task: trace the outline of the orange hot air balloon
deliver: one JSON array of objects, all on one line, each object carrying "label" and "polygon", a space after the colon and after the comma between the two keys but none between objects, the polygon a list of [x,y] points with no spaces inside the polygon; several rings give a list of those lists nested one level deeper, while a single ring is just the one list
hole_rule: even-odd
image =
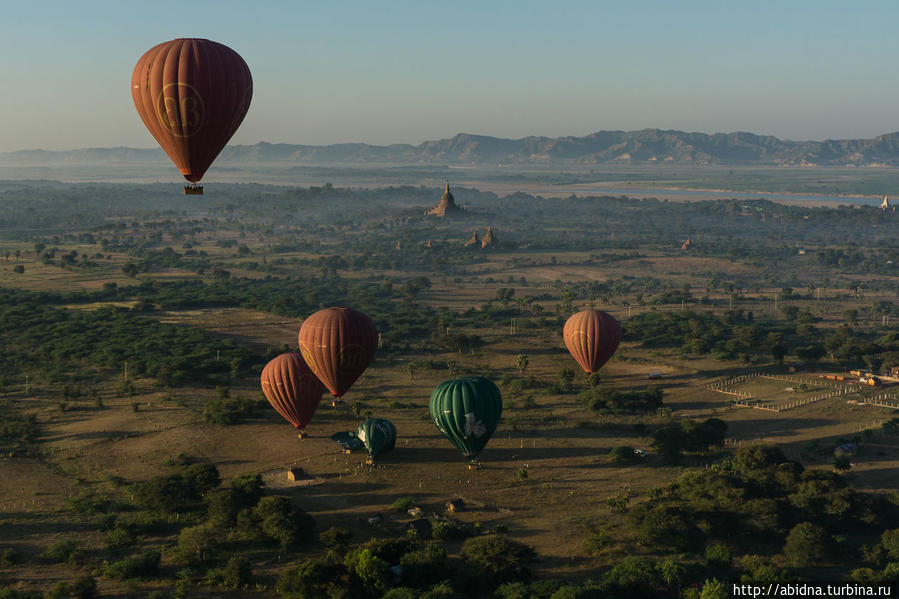
[{"label": "orange hot air balloon", "polygon": [[241,124],[250,106],[253,88],[249,67],[236,52],[224,45],[205,39],[179,38],[157,45],[146,52],[135,65],[131,80],[134,105],[145,125],[185,178],[192,183],[198,182]]},{"label": "orange hot air balloon", "polygon": [[261,375],[261,384],[264,395],[276,411],[302,433],[318,407],[324,388],[298,352],[289,352],[280,355],[269,362],[264,368]]},{"label": "orange hot air balloon", "polygon": [[572,315],[565,323],[563,333],[565,343],[569,351],[586,373],[596,373],[611,357],[615,352],[619,344],[621,336],[621,329],[617,320],[608,313],[597,310],[585,310]]},{"label": "orange hot air balloon", "polygon": [[300,350],[306,362],[318,378],[330,391],[336,397],[341,397],[364,371],[375,355],[378,343],[378,332],[370,318],[361,312],[349,308],[331,307],[314,313],[305,320],[300,328],[298,337]]}]

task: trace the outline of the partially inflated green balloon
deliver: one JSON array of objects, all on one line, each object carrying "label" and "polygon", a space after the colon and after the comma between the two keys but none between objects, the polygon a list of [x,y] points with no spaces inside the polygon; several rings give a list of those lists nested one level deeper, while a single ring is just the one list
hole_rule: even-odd
[{"label": "partially inflated green balloon", "polygon": [[369,418],[357,429],[356,436],[359,440],[363,442],[369,453],[372,458],[377,458],[381,453],[394,449],[396,438],[396,428],[391,422],[385,419],[375,418]]},{"label": "partially inflated green balloon", "polygon": [[429,406],[431,416],[438,428],[463,455],[474,460],[484,448],[496,428],[502,414],[502,400],[499,388],[490,380],[483,377],[463,377],[445,381],[436,387],[432,393]]}]

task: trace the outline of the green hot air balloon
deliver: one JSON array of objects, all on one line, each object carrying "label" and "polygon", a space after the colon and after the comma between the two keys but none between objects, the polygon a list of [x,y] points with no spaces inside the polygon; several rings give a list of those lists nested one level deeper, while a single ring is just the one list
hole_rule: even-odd
[{"label": "green hot air balloon", "polygon": [[483,377],[463,377],[445,381],[435,388],[430,397],[430,414],[437,427],[460,452],[474,462],[487,443],[497,426],[502,412],[502,400],[499,388],[490,380]]},{"label": "green hot air balloon", "polygon": [[385,419],[377,418],[369,418],[359,426],[356,432],[356,437],[364,444],[370,455],[371,459],[376,459],[381,453],[394,449],[396,438],[396,428],[391,422]]}]

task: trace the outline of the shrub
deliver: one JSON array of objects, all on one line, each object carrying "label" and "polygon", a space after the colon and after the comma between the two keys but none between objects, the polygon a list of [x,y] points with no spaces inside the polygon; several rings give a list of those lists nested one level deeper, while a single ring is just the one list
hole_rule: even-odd
[{"label": "shrub", "polygon": [[609,456],[613,462],[632,462],[638,460],[633,447],[627,446],[615,446],[609,452]]},{"label": "shrub", "polygon": [[819,563],[829,557],[829,551],[832,540],[828,532],[819,526],[804,521],[792,528],[787,536],[783,551],[788,561],[797,566],[806,566]]},{"label": "shrub", "polygon": [[137,555],[129,556],[121,560],[112,563],[107,566],[105,570],[105,575],[110,578],[119,580],[133,578],[150,578],[159,574],[159,567],[161,556],[160,552],[156,551],[149,551]]},{"label": "shrub", "polygon": [[13,549],[9,548],[4,550],[0,554],[0,566],[6,567],[14,565],[19,563],[20,558],[17,552]]},{"label": "shrub", "polygon": [[212,585],[230,589],[237,589],[244,588],[250,584],[252,577],[252,572],[249,560],[241,556],[237,556],[229,559],[225,568],[220,568],[212,570],[207,574],[207,582]]},{"label": "shrub", "polygon": [[326,547],[334,549],[338,549],[346,547],[349,541],[352,536],[352,532],[348,529],[336,527],[332,527],[319,534],[319,541]]},{"label": "shrub", "polygon": [[400,558],[399,563],[403,568],[402,577],[402,583],[417,588],[423,588],[447,578],[449,572],[446,562],[446,553],[442,546],[434,543],[428,543],[422,549],[408,552]]},{"label": "shrub", "polygon": [[494,586],[507,582],[518,581],[527,581],[531,575],[530,567],[537,559],[536,553],[530,546],[511,540],[504,536],[493,534],[468,539],[464,542],[460,551],[461,557],[474,569],[491,580]]},{"label": "shrub", "polygon": [[217,549],[216,535],[211,529],[203,525],[182,528],[177,540],[176,556],[179,562],[188,566],[197,566],[205,563],[212,559]]},{"label": "shrub", "polygon": [[77,544],[73,541],[68,540],[64,541],[60,541],[50,546],[41,556],[44,560],[55,563],[60,563],[67,562],[72,554],[77,550]]},{"label": "shrub", "polygon": [[333,563],[323,560],[315,559],[302,562],[296,566],[283,572],[279,578],[276,587],[278,591],[283,597],[291,599],[317,599],[330,596],[329,590],[341,583],[340,578],[345,572],[343,565]]},{"label": "shrub", "polygon": [[411,497],[402,497],[397,499],[396,499],[390,507],[392,511],[400,513],[406,513],[410,509],[416,506],[417,503],[415,499]]}]

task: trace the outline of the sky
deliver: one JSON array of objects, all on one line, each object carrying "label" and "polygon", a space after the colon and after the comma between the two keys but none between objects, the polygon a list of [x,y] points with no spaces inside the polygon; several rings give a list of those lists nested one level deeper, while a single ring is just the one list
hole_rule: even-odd
[{"label": "sky", "polygon": [[893,0],[742,1],[732,0],[535,1],[401,0],[391,1],[171,0],[36,0],[4,3],[0,37],[0,152],[28,149],[60,150],[89,147],[156,147],[131,103],[130,76],[137,59],[153,45],[178,37],[204,37],[232,47],[247,61],[254,79],[253,105],[231,144],[279,143],[324,144],[351,142],[417,144],[462,132],[503,137],[586,135],[599,130],[657,128],[710,133],[744,131],[794,140],[865,138],[899,130],[898,3]]}]

